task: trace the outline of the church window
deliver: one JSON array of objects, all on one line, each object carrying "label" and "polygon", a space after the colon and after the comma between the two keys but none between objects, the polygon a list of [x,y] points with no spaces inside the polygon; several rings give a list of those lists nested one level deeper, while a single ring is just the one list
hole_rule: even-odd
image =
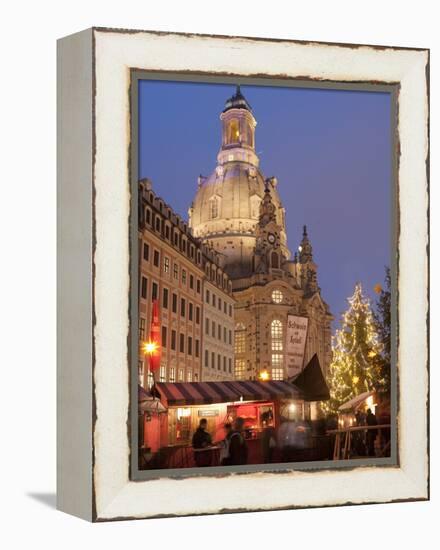
[{"label": "church window", "polygon": [[284,372],[283,371],[283,355],[281,354],[277,354],[273,353],[272,355],[271,368],[271,376],[273,380],[282,380]]},{"label": "church window", "polygon": [[235,361],[235,378],[238,380],[243,380],[245,377],[246,368],[245,366],[246,364],[244,359],[240,359],[236,358]]},{"label": "church window", "polygon": [[281,320],[276,319],[271,322],[271,336],[272,346],[271,344],[272,351],[283,351],[283,326]]},{"label": "church window", "polygon": [[235,341],[234,350],[236,354],[243,353],[245,353],[246,343],[246,332],[245,325],[242,323],[237,323],[235,327]]},{"label": "church window", "polygon": [[272,252],[271,257],[271,262],[272,268],[277,269],[279,269],[279,257],[277,253],[276,252]]},{"label": "church window", "polygon": [[282,303],[283,299],[283,295],[281,291],[279,290],[274,290],[272,293],[271,298],[272,296],[272,301],[277,304],[278,304]]},{"label": "church window", "polygon": [[213,197],[209,202],[209,213],[210,219],[213,219],[218,217],[218,202],[219,202],[217,197]]},{"label": "church window", "polygon": [[228,143],[230,143],[239,142],[240,140],[239,123],[237,119],[233,119],[229,122],[228,129]]}]

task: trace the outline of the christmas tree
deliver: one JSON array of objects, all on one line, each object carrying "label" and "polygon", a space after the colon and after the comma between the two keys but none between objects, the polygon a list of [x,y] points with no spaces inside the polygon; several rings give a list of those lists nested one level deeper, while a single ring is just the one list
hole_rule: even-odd
[{"label": "christmas tree", "polygon": [[382,353],[369,300],[363,295],[361,284],[357,283],[352,297],[348,299],[349,309],[343,314],[341,329],[336,331],[333,341],[333,355],[328,378],[331,399],[322,405],[325,412],[336,412],[341,404],[364,392],[373,390],[376,384],[377,358]]}]

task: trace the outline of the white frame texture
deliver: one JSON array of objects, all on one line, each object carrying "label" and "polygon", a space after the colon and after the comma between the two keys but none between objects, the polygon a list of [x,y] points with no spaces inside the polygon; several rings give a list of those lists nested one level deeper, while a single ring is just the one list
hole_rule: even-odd
[{"label": "white frame texture", "polygon": [[[427,499],[429,495],[428,415],[428,193],[428,83],[429,51],[423,50],[225,37],[101,29],[91,29],[59,41],[59,245],[58,508],[93,521],[228,512]],[[197,476],[178,480],[165,477],[143,481],[129,480],[130,440],[127,428],[130,384],[128,362],[129,300],[129,236],[130,202],[129,155],[130,69],[153,71],[182,72],[311,79],[333,81],[398,83],[398,127],[400,154],[398,161],[399,239],[398,292],[399,296],[398,395],[399,466],[360,467],[353,470],[289,471],[282,473],[262,472],[225,476]]]}]

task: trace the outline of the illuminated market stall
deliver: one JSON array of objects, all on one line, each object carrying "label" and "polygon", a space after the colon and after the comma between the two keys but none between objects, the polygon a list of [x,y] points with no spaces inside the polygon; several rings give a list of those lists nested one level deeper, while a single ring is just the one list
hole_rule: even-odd
[{"label": "illuminated market stall", "polygon": [[301,421],[310,419],[310,402],[328,399],[328,390],[317,359],[311,361],[295,381],[256,380],[207,382],[156,383],[151,390],[152,399],[161,405],[168,413],[153,415],[150,421],[145,423],[144,446],[149,448],[152,453],[159,451],[158,457],[148,466],[152,468],[188,467],[193,466],[192,437],[202,418],[207,420],[207,430],[215,443],[224,439],[224,424],[233,422],[238,416],[244,420],[244,433],[247,443],[249,464],[262,464],[261,436],[267,418],[276,431],[281,422],[286,419]]}]

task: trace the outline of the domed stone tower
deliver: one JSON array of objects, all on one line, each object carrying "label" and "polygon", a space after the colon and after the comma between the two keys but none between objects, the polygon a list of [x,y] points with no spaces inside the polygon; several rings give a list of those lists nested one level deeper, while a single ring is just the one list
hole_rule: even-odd
[{"label": "domed stone tower", "polygon": [[285,220],[285,212],[278,193],[276,177],[265,179],[259,168],[259,159],[255,149],[255,133],[256,123],[251,107],[237,86],[235,94],[226,101],[225,108],[220,116],[222,135],[221,147],[217,157],[217,166],[211,175],[207,177],[200,176],[198,180],[198,190],[189,211],[189,225],[192,229],[194,236],[212,244],[216,251],[224,255],[224,268],[232,279],[247,277],[252,273],[253,259],[256,243],[256,228],[260,213],[260,208],[267,186],[270,190],[273,204],[275,208],[276,222],[281,228],[280,237],[281,252],[286,259],[291,255],[287,247]]}]

